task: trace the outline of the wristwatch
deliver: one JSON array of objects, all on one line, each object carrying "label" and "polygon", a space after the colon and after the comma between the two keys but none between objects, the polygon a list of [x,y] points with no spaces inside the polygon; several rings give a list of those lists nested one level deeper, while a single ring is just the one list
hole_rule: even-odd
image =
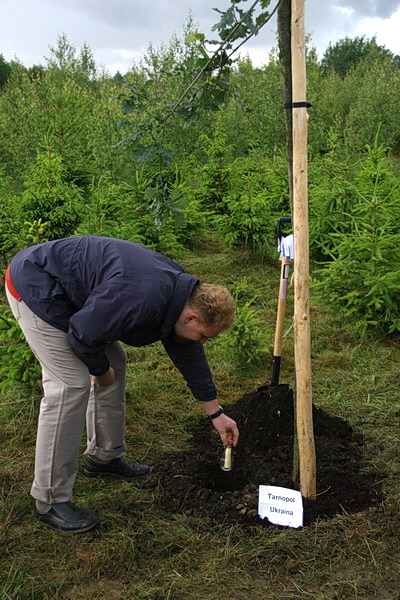
[{"label": "wristwatch", "polygon": [[213,420],[214,419],[218,417],[222,414],[224,413],[224,409],[222,407],[218,407],[220,408],[215,412],[212,414],[208,415],[209,419]]}]

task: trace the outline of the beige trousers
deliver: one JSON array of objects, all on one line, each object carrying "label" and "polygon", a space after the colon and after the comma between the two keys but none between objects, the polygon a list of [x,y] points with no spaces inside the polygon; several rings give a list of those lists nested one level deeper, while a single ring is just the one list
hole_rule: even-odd
[{"label": "beige trousers", "polygon": [[66,333],[51,326],[35,315],[23,301],[19,302],[7,291],[7,296],[11,309],[23,332],[28,343],[41,365],[44,396],[41,402],[38,424],[35,463],[35,473],[31,494],[37,500],[50,504],[71,500],[76,476],[79,453],[86,416],[87,446],[85,454],[92,455],[104,461],[122,457],[127,452],[124,437],[126,352],[118,341],[107,345],[106,354],[115,372],[115,382],[110,386],[101,388],[93,384],[87,367],[70,348]]}]

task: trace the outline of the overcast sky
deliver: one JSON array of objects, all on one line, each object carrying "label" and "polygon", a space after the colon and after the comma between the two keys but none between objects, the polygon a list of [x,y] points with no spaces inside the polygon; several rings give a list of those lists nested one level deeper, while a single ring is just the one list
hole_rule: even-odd
[{"label": "overcast sky", "polygon": [[[56,46],[58,35],[65,34],[70,43],[79,50],[85,42],[91,47],[97,66],[104,66],[111,75],[118,70],[124,74],[134,60],[140,60],[150,43],[157,47],[168,42],[174,34],[180,37],[190,12],[199,30],[210,36],[210,27],[218,21],[218,14],[212,9],[226,10],[230,0],[0,0],[0,53],[8,61],[16,58],[28,67],[34,64],[46,64],[50,46]],[[383,45],[395,54],[400,54],[400,0],[305,0],[305,27],[320,57],[329,44],[345,37],[365,36],[369,38],[376,36],[378,44]],[[270,49],[276,44],[276,22],[270,22],[261,31],[258,36],[243,47],[257,66],[267,62]],[[277,0],[271,0],[270,8],[274,7]],[[242,7],[252,5],[250,1]]]}]

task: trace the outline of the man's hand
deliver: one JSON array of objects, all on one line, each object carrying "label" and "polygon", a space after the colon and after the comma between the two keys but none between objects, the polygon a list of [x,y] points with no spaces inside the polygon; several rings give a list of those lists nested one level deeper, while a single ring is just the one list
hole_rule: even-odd
[{"label": "man's hand", "polygon": [[[239,433],[236,422],[222,412],[220,416],[212,419],[213,426],[218,432],[225,447],[229,445],[237,446],[239,437]],[[210,401],[204,401],[203,404],[204,409],[208,416],[210,416],[219,411],[221,408],[217,399]]]},{"label": "man's hand", "polygon": [[98,376],[93,376],[93,382],[100,387],[106,387],[112,385],[115,379],[115,375],[114,371],[112,367],[110,367],[108,371],[102,375]]},{"label": "man's hand", "polygon": [[218,432],[224,446],[236,446],[238,442],[239,436],[239,431],[236,422],[225,414],[222,414],[218,417],[213,419],[212,422],[214,427]]}]

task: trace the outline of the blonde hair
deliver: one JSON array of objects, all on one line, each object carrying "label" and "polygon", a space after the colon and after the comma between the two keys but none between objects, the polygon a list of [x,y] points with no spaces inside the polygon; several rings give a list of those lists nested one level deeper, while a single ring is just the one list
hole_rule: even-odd
[{"label": "blonde hair", "polygon": [[199,283],[194,289],[188,301],[191,308],[196,309],[200,312],[204,320],[207,325],[216,325],[226,329],[232,326],[235,320],[236,313],[234,300],[231,294],[225,287],[218,285],[203,283]]}]

